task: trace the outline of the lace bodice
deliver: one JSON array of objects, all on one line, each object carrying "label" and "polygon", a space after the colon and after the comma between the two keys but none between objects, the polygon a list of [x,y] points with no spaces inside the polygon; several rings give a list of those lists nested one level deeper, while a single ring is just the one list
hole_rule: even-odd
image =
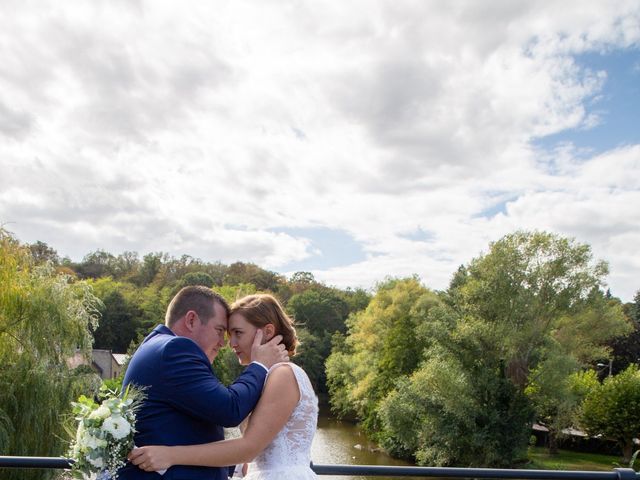
[{"label": "lace bodice", "polygon": [[258,455],[250,465],[248,477],[252,479],[265,478],[283,479],[291,474],[291,478],[299,478],[306,477],[305,473],[315,476],[309,467],[311,460],[310,456],[311,444],[317,428],[318,406],[318,400],[310,381],[303,369],[292,363],[280,363],[275,365],[270,369],[269,373],[278,368],[286,368],[290,367],[293,371],[300,391],[300,399],[286,424],[269,445]]}]

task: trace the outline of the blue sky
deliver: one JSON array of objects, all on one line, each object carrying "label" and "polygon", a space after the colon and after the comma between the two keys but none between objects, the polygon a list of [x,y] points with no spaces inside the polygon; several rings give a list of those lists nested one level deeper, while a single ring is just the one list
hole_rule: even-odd
[{"label": "blue sky", "polygon": [[199,2],[75,0],[32,3],[13,0],[0,3],[0,223],[24,242],[43,241],[74,261],[93,251],[186,254],[208,261],[251,262],[286,275],[305,269],[332,286],[372,288],[387,276],[419,275],[426,287],[443,290],[458,267],[486,251],[490,243],[515,230],[546,230],[591,245],[594,257],[610,263],[608,284],[613,294],[628,302],[640,288],[640,113],[640,4],[637,0],[583,1],[378,1],[284,0]]},{"label": "blue sky", "polygon": [[573,56],[574,60],[581,69],[607,73],[602,88],[584,102],[585,110],[598,116],[598,123],[590,128],[581,127],[564,130],[541,138],[535,144],[550,150],[559,144],[569,143],[579,150],[583,150],[586,156],[603,153],[616,148],[640,143],[640,50],[636,47],[623,49],[591,52]]}]

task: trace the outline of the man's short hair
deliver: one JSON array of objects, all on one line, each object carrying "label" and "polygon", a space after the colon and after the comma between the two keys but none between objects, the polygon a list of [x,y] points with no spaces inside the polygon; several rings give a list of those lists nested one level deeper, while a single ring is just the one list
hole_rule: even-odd
[{"label": "man's short hair", "polygon": [[188,286],[181,289],[174,297],[168,306],[165,318],[165,325],[170,328],[191,309],[197,313],[202,323],[207,323],[214,315],[214,309],[215,303],[220,304],[224,309],[227,316],[229,315],[229,306],[225,299],[208,287],[202,286]]}]

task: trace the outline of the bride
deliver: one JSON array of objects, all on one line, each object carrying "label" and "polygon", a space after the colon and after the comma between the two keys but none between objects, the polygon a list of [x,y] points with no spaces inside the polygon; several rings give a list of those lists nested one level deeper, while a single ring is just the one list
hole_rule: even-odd
[{"label": "bride", "polygon": [[[146,471],[162,471],[174,465],[192,465],[217,467],[251,462],[245,480],[304,480],[317,478],[310,466],[310,448],[317,424],[318,402],[308,377],[302,368],[290,362],[275,364],[269,371],[262,396],[255,409],[249,417],[243,437],[200,445],[180,446],[147,446],[134,449],[129,455],[129,461]],[[250,362],[251,345],[258,329],[263,330],[266,341],[280,334],[290,356],[294,355],[298,341],[290,318],[286,315],[278,301],[272,295],[258,294],[244,297],[232,305],[229,320],[230,343],[242,365]]]}]

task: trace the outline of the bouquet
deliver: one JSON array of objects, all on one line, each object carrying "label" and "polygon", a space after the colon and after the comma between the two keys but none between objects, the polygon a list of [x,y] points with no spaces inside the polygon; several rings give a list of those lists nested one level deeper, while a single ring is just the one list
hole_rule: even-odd
[{"label": "bouquet", "polygon": [[77,425],[75,436],[71,443],[69,455],[75,462],[72,468],[72,473],[75,478],[86,479],[95,476],[99,479],[117,479],[117,471],[126,464],[126,456],[134,446],[134,439],[136,414],[144,398],[140,390],[128,387],[122,395],[103,386],[100,391],[99,396],[101,403],[97,403],[83,395],[76,402],[72,402],[73,412]]}]

